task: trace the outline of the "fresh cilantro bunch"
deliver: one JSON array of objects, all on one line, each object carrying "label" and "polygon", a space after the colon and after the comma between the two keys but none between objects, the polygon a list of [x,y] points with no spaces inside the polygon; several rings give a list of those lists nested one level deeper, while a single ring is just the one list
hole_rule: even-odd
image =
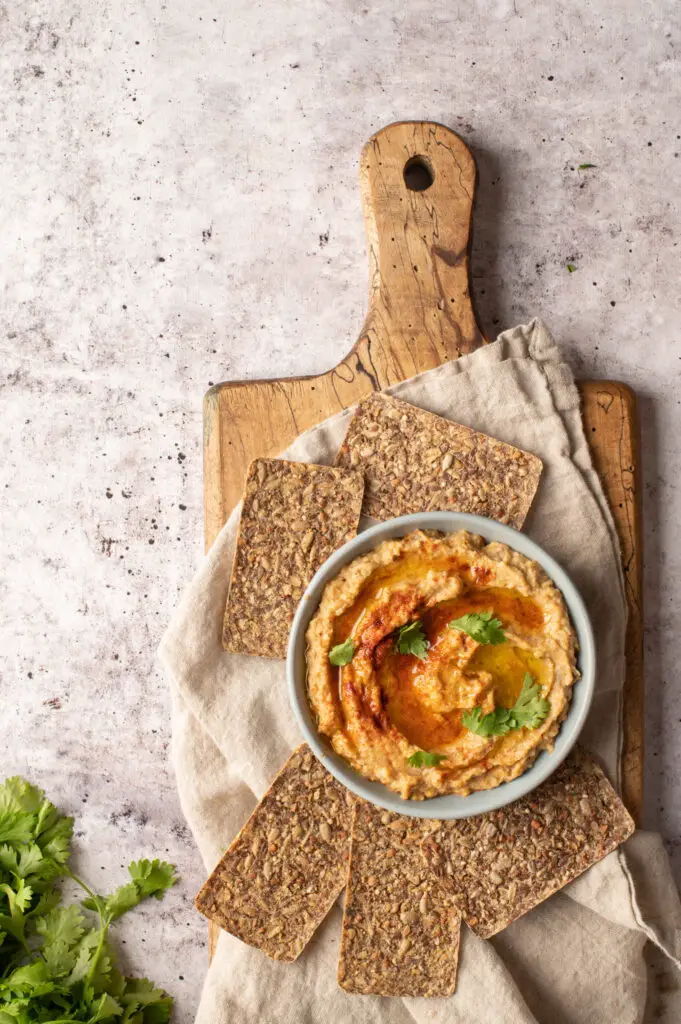
[{"label": "fresh cilantro bunch", "polygon": [[533,680],[529,673],[525,673],[521,692],[512,708],[499,707],[489,714],[484,714],[479,706],[462,713],[462,723],[465,728],[478,735],[486,737],[505,734],[510,731],[525,727],[530,728],[537,728],[548,715],[550,708],[549,702],[541,696],[541,688]]},{"label": "fresh cilantro bunch", "polygon": [[[86,1024],[161,1024],[168,1021],[173,1000],[146,979],[125,978],[116,968],[115,955],[107,940],[110,924],[150,895],[158,899],[177,881],[173,866],[164,862],[142,860],[129,865],[131,881],[105,897],[95,893],[69,870],[68,864],[74,819],[61,815],[40,790],[17,776],[0,785],[0,1024],[66,1024],[71,1021]],[[77,904],[62,906],[57,880],[65,875],[79,884],[88,895],[81,905],[96,914],[96,920],[86,916]]]}]

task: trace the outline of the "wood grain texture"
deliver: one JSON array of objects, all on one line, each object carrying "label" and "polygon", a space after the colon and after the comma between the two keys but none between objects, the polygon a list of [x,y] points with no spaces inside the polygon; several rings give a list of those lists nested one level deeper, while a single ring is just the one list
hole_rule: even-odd
[{"label": "wood grain texture", "polygon": [[[357,343],[347,357],[334,368],[319,376],[217,384],[204,399],[204,473],[205,541],[208,550],[240,496],[247,468],[253,457],[278,455],[302,432],[365,396],[479,347],[486,342],[476,324],[469,293],[468,250],[476,168],[469,150],[457,135],[442,125],[404,121],[381,130],[364,147],[359,168],[370,265],[369,310]],[[584,424],[592,454],[611,507],[621,543],[629,612],[622,770],[624,801],[636,821],[640,820],[643,773],[643,705],[640,488],[638,478],[638,443],[635,395],[625,385],[610,381],[581,383]],[[404,181],[405,165],[420,157],[429,168],[434,181],[426,191],[410,191]],[[213,927],[208,934],[211,957],[219,934]]]},{"label": "wood grain texture", "polygon": [[583,420],[593,459],[608,499],[619,536],[629,617],[625,645],[626,671],[624,698],[623,744],[621,768],[624,802],[636,822],[640,824],[643,798],[644,752],[644,711],[641,488],[639,473],[639,433],[635,393],[624,384],[610,381],[591,381],[580,385],[583,398]]},{"label": "wood grain texture", "polygon": [[[484,342],[474,316],[469,293],[468,247],[476,173],[471,153],[457,134],[438,124],[405,121],[387,127],[372,137],[363,149],[360,162],[360,180],[370,267],[368,312],[357,343],[347,357],[332,370],[318,376],[282,380],[223,383],[210,388],[204,399],[205,536],[208,547],[240,497],[246,469],[253,457],[280,453],[298,434],[363,397],[479,347]],[[413,191],[404,184],[405,166],[419,157],[434,179],[426,191]]]}]

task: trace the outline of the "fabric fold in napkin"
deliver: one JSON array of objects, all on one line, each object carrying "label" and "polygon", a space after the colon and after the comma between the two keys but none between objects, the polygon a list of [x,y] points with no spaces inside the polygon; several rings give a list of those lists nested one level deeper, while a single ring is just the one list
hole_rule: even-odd
[{"label": "fabric fold in napkin", "polygon": [[[430,1022],[434,1024],[615,1024],[681,1020],[681,989],[676,975],[659,984],[660,972],[681,961],[681,904],[659,836],[637,832],[626,844],[565,889],[487,942],[462,928],[458,987],[455,996],[444,999],[360,997],[342,992],[336,981],[341,915],[336,904],[296,964],[275,963],[230,935],[222,932],[198,1009],[197,1024],[249,1024],[256,1018],[268,1024],[353,1024],[357,1022]],[[599,757],[615,787],[619,787],[626,609],[618,543],[610,511],[592,463],[581,420],[579,395],[570,371],[545,326],[538,320],[503,333],[494,344],[388,389],[389,393],[538,455],[544,465],[539,491],[523,529],[565,567],[586,600],[596,632],[598,664],[595,702],[580,741]],[[288,704],[284,662],[223,652],[221,631],[239,514],[236,508],[190,584],[163,639],[159,654],[170,676],[173,701],[173,755],[182,806],[208,870],[212,869],[300,738]],[[283,455],[293,460],[332,465],[353,411],[348,409],[300,436]],[[656,959],[656,981],[648,982],[645,960]],[[658,952],[643,951],[648,939]]]}]

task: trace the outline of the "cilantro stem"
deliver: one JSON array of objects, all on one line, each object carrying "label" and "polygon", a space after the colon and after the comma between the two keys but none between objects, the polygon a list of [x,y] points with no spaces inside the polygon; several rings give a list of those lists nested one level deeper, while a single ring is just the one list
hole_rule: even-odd
[{"label": "cilantro stem", "polygon": [[77,876],[66,865],[65,869],[65,873],[74,881],[85,890],[90,897],[97,903],[99,904],[99,898],[88,886],[84,881]]},{"label": "cilantro stem", "polygon": [[111,920],[105,922],[102,911],[102,902],[99,896],[81,879],[77,876],[67,867],[66,869],[68,876],[85,890],[94,902],[99,921],[100,932],[100,936],[97,948],[86,977],[86,983],[91,981],[102,955],[106,938]]},{"label": "cilantro stem", "polygon": [[48,1024],[77,1024],[77,1020],[72,1017],[68,1018],[60,1018],[56,1020],[51,1020]]},{"label": "cilantro stem", "polygon": [[105,942],[109,927],[110,922],[104,923],[102,916],[100,911],[99,916],[101,929],[99,942],[86,977],[86,983],[92,982],[91,981],[103,952]]}]

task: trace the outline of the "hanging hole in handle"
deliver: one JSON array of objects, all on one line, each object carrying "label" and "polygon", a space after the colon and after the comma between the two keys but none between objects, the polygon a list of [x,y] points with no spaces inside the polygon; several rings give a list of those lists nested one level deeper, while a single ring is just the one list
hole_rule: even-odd
[{"label": "hanging hole in handle", "polygon": [[425,191],[433,184],[434,176],[431,166],[427,159],[421,156],[414,156],[406,162],[403,173],[405,183],[408,189],[419,192]]}]

